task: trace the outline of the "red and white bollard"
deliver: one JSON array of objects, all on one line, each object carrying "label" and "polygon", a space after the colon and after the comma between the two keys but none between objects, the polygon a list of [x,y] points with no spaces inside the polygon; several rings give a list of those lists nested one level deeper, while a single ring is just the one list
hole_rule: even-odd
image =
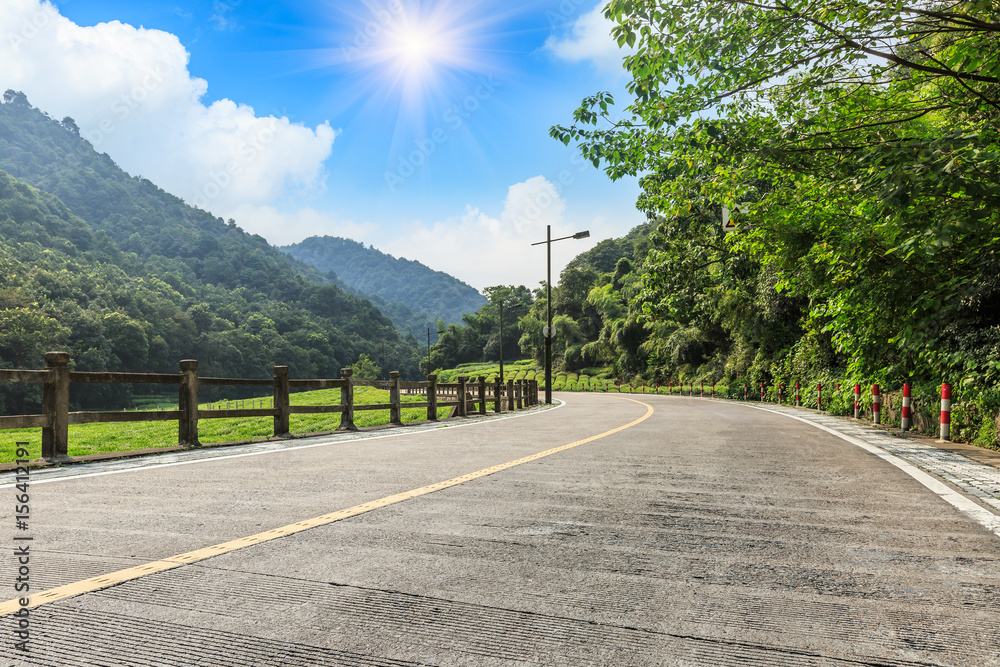
[{"label": "red and white bollard", "polygon": [[818,393],[817,400],[817,409],[822,411],[822,383],[818,383],[817,388]]},{"label": "red and white bollard", "polygon": [[795,403],[796,407],[801,407],[802,403],[801,399],[800,384],[799,382],[796,382],[795,389]]},{"label": "red and white bollard", "polygon": [[911,427],[911,389],[909,384],[904,384],[903,387],[902,410],[901,419],[901,431],[908,431]]},{"label": "red and white bollard", "polygon": [[855,383],[854,390],[854,418],[856,419],[860,418],[860,385]]},{"label": "red and white bollard", "polygon": [[711,397],[714,398],[715,394],[715,383],[713,380],[711,388]]},{"label": "red and white bollard", "polygon": [[762,380],[760,383],[760,401],[763,402],[765,397],[764,383]]},{"label": "red and white bollard", "polygon": [[780,405],[782,401],[782,385],[780,381],[777,384],[777,403]]},{"label": "red and white bollard", "polygon": [[940,440],[945,441],[950,440],[950,433],[951,395],[951,385],[947,383],[943,383],[941,387],[941,409],[940,432]]},{"label": "red and white bollard", "polygon": [[700,397],[703,398],[704,396],[704,382],[702,381],[701,380]]},{"label": "red and white bollard", "polygon": [[876,425],[881,423],[881,404],[879,385],[874,383],[872,390],[873,421]]},{"label": "red and white bollard", "polygon": [[747,400],[748,396],[748,383],[745,382],[744,385],[744,397],[743,395],[744,400]]}]

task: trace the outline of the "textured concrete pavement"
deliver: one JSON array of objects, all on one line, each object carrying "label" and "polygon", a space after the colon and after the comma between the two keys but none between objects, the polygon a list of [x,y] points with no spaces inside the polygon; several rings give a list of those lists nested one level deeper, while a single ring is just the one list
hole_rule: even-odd
[{"label": "textured concrete pavement", "polygon": [[[514,419],[411,432],[378,439],[328,438],[328,445],[52,481],[31,488],[31,593],[324,515],[595,436],[653,414],[626,430],[500,472],[268,542],[31,609],[28,659],[13,648],[16,618],[4,616],[0,664],[61,666],[430,665],[1000,665],[1000,538],[892,464],[840,438],[784,416],[738,405],[673,397],[573,394],[564,407]],[[16,563],[7,558],[0,576],[12,599]],[[0,488],[11,530],[15,488]]]}]

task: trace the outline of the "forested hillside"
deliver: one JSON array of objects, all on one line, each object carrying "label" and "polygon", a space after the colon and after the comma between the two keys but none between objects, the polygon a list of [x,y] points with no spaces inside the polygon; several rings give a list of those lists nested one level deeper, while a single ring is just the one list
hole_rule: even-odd
[{"label": "forested hillside", "polygon": [[107,154],[99,154],[80,134],[72,119],[55,120],[32,106],[23,94],[8,90],[0,107],[0,168],[13,176],[57,197],[96,231],[105,231],[123,250],[144,258],[165,257],[180,260],[197,280],[232,288],[245,287],[282,299],[294,295],[298,287],[295,273],[304,273],[316,282],[324,282],[318,271],[290,259],[259,236],[246,234],[233,220],[227,222],[185,204],[183,200],[167,193],[140,176],[131,176],[119,168]]},{"label": "forested hillside", "polygon": [[423,326],[423,320],[429,320],[431,327],[440,318],[449,323],[460,322],[464,314],[476,312],[485,302],[484,297],[474,288],[445,273],[431,269],[419,262],[391,256],[376,249],[349,239],[325,236],[307,238],[303,242],[280,248],[291,256],[324,272],[333,272],[340,281],[364,295],[376,295],[385,301],[383,312],[388,315],[396,308],[397,317],[408,316],[407,310],[413,311],[412,317],[423,318],[406,329]]},{"label": "forested hillside", "polygon": [[[33,178],[32,185],[0,172],[0,366],[40,368],[44,351],[57,348],[70,351],[79,370],[175,371],[181,358],[197,358],[205,375],[267,377],[275,364],[287,364],[297,376],[335,376],[363,353],[412,377],[417,376],[420,347],[412,337],[405,340],[372,304],[330,284],[315,270],[292,260],[259,238],[190,207],[144,180],[128,177],[105,155],[98,155],[77,134],[71,121],[56,122],[30,106],[22,95],[8,92],[0,109],[0,163]],[[79,398],[89,405],[108,405],[110,388],[102,387]],[[29,396],[3,387],[7,409]],[[65,194],[73,205],[33,186],[39,183]],[[77,207],[93,219],[76,217]]]}]

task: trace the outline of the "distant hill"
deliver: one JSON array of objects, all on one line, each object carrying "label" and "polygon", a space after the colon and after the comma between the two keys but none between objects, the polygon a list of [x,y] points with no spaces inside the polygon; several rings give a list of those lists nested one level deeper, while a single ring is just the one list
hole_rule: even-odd
[{"label": "distant hill", "polygon": [[180,358],[198,358],[206,375],[266,376],[274,364],[288,364],[295,376],[335,376],[363,353],[403,372],[404,377],[417,378],[421,348],[413,337],[401,336],[388,318],[370,302],[341,289],[314,268],[294,260],[256,236],[188,205],[143,179],[131,177],[81,139],[71,118],[58,122],[30,105],[22,94],[7,91],[0,112],[0,198],[0,366],[40,366],[40,351],[58,346],[71,352],[78,367],[84,370],[175,371]]},{"label": "distant hill", "polygon": [[461,323],[463,314],[476,312],[487,301],[476,289],[446,273],[434,270],[419,262],[395,257],[352,240],[336,237],[310,237],[297,244],[279,248],[294,258],[313,266],[322,272],[333,272],[341,282],[363,294],[377,295],[391,306],[401,304],[418,315],[429,315],[433,323],[440,317],[448,323]]},{"label": "distant hill", "polygon": [[601,273],[610,273],[615,271],[618,261],[623,258],[640,263],[647,253],[649,246],[649,236],[655,227],[655,222],[646,222],[633,228],[623,237],[603,240],[590,249],[581,253],[568,263],[567,269],[582,269],[588,267],[592,268]]}]

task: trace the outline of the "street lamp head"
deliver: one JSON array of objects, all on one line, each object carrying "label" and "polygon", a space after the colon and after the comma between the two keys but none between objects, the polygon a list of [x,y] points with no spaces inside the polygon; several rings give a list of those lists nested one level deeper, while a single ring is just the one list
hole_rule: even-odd
[{"label": "street lamp head", "polygon": [[587,231],[585,231],[579,232],[573,235],[574,240],[575,239],[579,239],[590,238],[590,233],[588,229]]}]

